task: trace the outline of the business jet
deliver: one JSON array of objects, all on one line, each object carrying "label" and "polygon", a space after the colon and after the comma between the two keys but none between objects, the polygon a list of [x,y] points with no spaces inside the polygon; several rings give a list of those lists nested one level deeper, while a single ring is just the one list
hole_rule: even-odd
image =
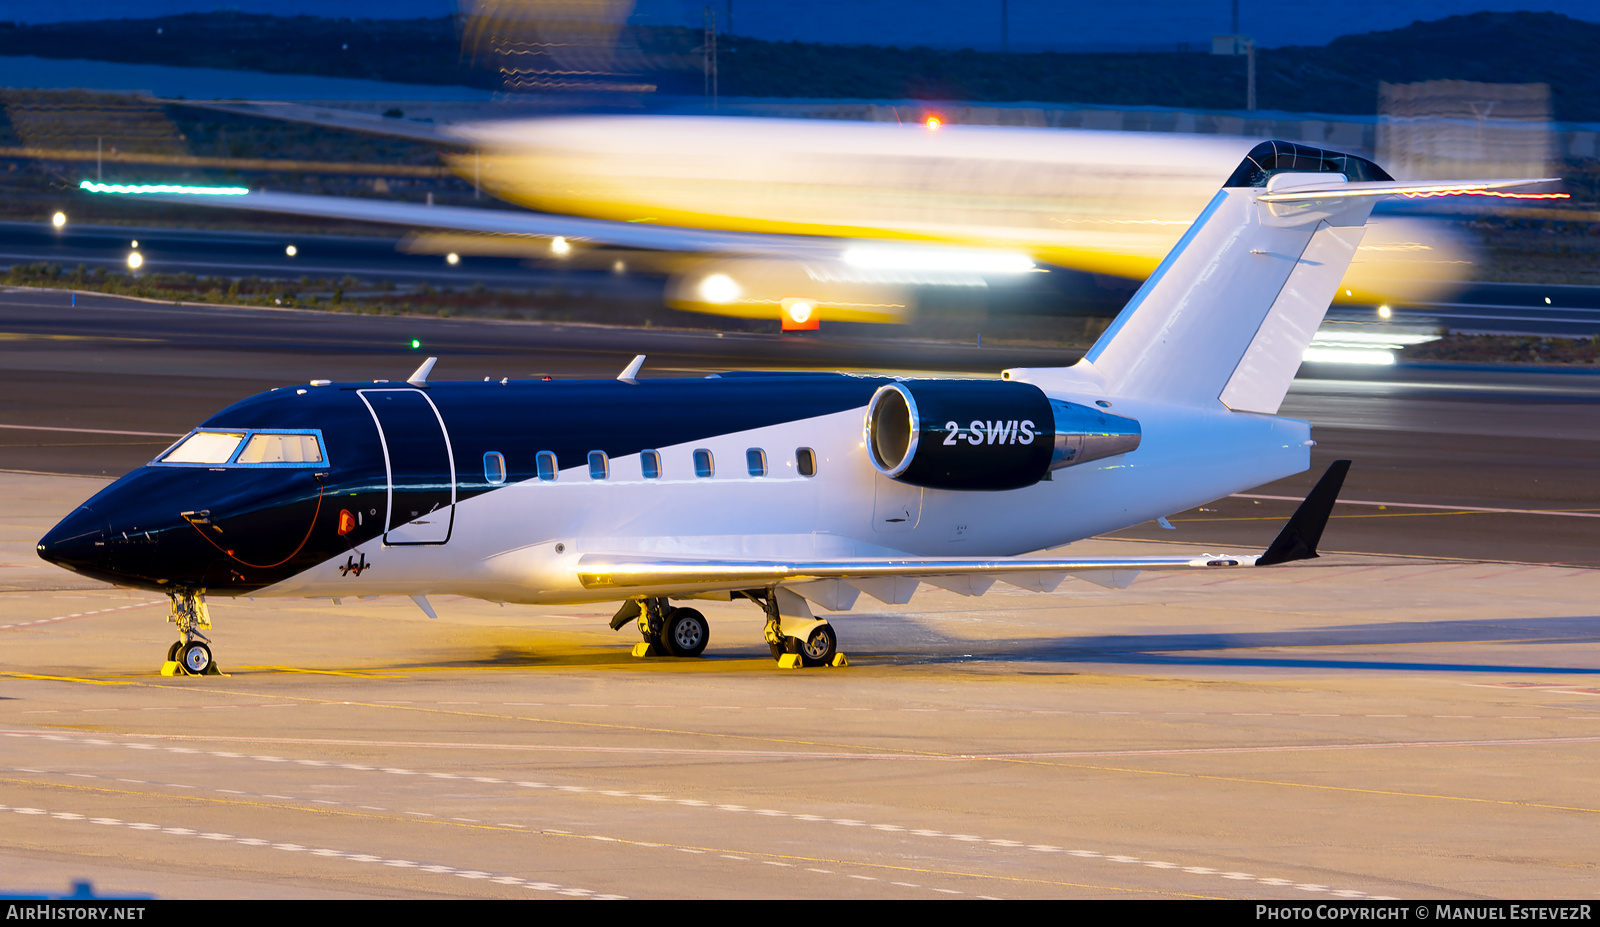
[{"label": "business jet", "polygon": [[1111,587],[1126,586],[1139,570],[1209,570],[1267,566],[1312,557],[1349,462],[1336,463],[1264,553],[1137,558],[1025,556],[1208,502],[1309,468],[1310,424],[1276,414],[1379,198],[1399,193],[1483,190],[1542,181],[1396,182],[1367,159],[1281,141],[1253,148],[1082,361],[1068,368],[1010,368],[997,379],[908,379],[849,375],[739,372],[694,379],[641,379],[642,357],[613,380],[433,382],[431,358],[405,381],[335,382],[320,379],[255,395],[217,413],[156,458],[89,499],[38,542],[40,557],[87,576],[169,594],[180,637],[167,654],[172,672],[214,672],[206,596],[410,596],[431,615],[427,595],[458,595],[517,604],[622,602],[611,627],[635,621],[642,637],[635,653],[695,657],[710,639],[706,618],[684,600],[743,599],[757,604],[771,654],[787,667],[841,662],[838,637],[822,612],[848,611],[862,592],[885,603],[906,604],[921,583],[979,596],[997,582],[1048,593],[1070,576]]}]

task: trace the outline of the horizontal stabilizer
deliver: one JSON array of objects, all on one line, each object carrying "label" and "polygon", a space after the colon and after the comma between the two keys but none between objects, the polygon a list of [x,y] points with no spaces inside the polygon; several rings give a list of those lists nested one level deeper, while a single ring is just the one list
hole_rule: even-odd
[{"label": "horizontal stabilizer", "polygon": [[1268,192],[1257,197],[1260,202],[1277,203],[1336,198],[1403,196],[1438,196],[1480,193],[1517,187],[1559,182],[1561,178],[1539,178],[1461,181],[1382,181],[1326,183],[1299,185],[1286,192]]},{"label": "horizontal stabilizer", "polygon": [[1305,499],[1264,554],[1256,561],[1256,565],[1265,566],[1318,557],[1317,546],[1350,466],[1351,460],[1335,460]]}]

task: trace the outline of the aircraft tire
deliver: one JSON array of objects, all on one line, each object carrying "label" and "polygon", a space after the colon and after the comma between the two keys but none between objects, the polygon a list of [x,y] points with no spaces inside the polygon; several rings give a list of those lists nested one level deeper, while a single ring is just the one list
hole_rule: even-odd
[{"label": "aircraft tire", "polygon": [[837,651],[837,636],[830,623],[823,623],[813,629],[798,649],[805,667],[828,666]]},{"label": "aircraft tire", "polygon": [[212,656],[208,646],[204,642],[195,641],[188,644],[182,648],[180,663],[185,673],[191,675],[203,675],[212,664]]},{"label": "aircraft tire", "polygon": [[709,626],[702,613],[695,609],[679,607],[673,610],[667,620],[662,639],[666,648],[673,656],[690,658],[700,656],[707,645],[709,638]]},{"label": "aircraft tire", "polygon": [[177,662],[179,654],[183,647],[183,642],[180,640],[173,643],[169,648],[167,655],[167,660],[171,662]]}]

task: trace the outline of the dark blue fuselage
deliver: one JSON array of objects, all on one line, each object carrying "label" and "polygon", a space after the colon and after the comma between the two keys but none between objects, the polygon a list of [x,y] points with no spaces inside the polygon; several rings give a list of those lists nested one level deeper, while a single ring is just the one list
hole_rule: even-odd
[{"label": "dark blue fuselage", "polygon": [[314,433],[321,439],[322,459],[307,463],[263,465],[153,462],[121,478],[76,509],[38,543],[40,557],[89,576],[148,589],[242,594],[271,585],[379,537],[393,544],[448,544],[454,504],[500,486],[536,478],[540,452],[551,452],[560,468],[582,466],[594,450],[612,457],[863,407],[885,379],[830,374],[740,374],[702,379],[478,382],[333,384],[280,388],[239,402],[207,420],[197,431],[253,434],[258,431]]}]

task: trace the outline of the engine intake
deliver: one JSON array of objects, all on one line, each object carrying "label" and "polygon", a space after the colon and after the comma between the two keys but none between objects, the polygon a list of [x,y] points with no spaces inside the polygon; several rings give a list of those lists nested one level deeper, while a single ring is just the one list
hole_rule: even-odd
[{"label": "engine intake", "polygon": [[865,427],[869,456],[875,468],[887,476],[905,483],[929,488],[963,490],[1005,490],[1027,487],[1045,478],[1050,471],[1132,451],[1141,441],[1139,422],[1095,408],[1050,398],[1033,385],[1006,381],[964,380],[905,380],[881,386],[868,404]]}]

